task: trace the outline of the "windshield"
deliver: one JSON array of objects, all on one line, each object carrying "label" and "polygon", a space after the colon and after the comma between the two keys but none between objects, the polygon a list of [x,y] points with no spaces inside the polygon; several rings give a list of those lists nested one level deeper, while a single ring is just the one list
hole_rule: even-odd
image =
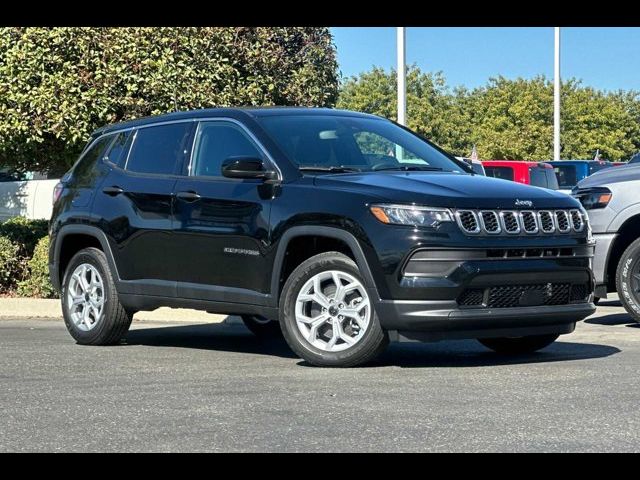
[{"label": "windshield", "polygon": [[571,165],[565,165],[563,166],[554,166],[554,170],[557,178],[558,184],[560,188],[571,188],[578,183],[577,170],[575,166]]},{"label": "windshield", "polygon": [[293,163],[303,170],[335,172],[348,171],[417,170],[450,171],[463,172],[462,168],[442,152],[417,136],[386,120],[332,115],[299,115],[294,116],[267,116],[258,118],[260,123]]}]

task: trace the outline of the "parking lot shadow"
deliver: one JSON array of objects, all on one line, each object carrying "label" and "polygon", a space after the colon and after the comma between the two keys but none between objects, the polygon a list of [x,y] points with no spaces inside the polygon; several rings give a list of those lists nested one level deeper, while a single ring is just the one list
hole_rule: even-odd
[{"label": "parking lot shadow", "polygon": [[[618,348],[605,345],[558,341],[541,351],[533,354],[510,356],[502,356],[489,351],[474,340],[459,340],[433,343],[392,343],[378,359],[366,367],[396,366],[406,368],[469,367],[483,367],[487,366],[553,362],[607,357],[619,352]],[[282,339],[260,340],[248,331],[244,326],[221,323],[143,328],[130,330],[122,345],[142,345],[146,346],[187,348],[267,355],[293,359],[298,358],[289,348]],[[306,362],[299,360],[298,365],[309,366]]]},{"label": "parking lot shadow", "polygon": [[589,324],[611,326],[620,325],[637,326],[638,324],[634,321],[632,319],[629,314],[625,312],[626,313],[619,313],[595,317],[596,318],[588,318],[583,322]]},{"label": "parking lot shadow", "polygon": [[159,347],[172,347],[224,351],[269,355],[290,358],[296,358],[295,354],[289,349],[283,339],[260,340],[250,332],[242,325],[231,325],[224,323],[214,324],[206,324],[171,326],[152,328],[133,329],[128,332],[122,345],[141,345]]}]

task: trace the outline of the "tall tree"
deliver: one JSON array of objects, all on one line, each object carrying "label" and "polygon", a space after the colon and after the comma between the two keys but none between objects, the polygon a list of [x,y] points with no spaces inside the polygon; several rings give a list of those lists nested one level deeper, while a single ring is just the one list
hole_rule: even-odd
[{"label": "tall tree", "polygon": [[108,123],[177,110],[221,106],[256,105],[295,105],[332,106],[337,98],[337,65],[334,45],[328,29],[307,27],[239,28],[62,28],[0,28],[0,165],[23,170],[64,171],[73,161],[93,129]]}]

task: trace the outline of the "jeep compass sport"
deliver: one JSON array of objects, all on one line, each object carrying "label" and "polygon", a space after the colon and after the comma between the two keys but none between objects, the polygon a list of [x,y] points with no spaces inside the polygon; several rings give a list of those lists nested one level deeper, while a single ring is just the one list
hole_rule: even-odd
[{"label": "jeep compass sport", "polygon": [[502,353],[532,352],[548,345],[593,312],[592,244],[589,223],[580,203],[565,194],[474,174],[466,165],[404,127],[375,116],[337,110],[298,108],[268,108],[260,109],[214,109],[175,113],[103,127],[93,134],[79,160],[57,185],[51,229],[50,271],[53,284],[60,290],[66,327],[78,344],[116,344],[128,329],[134,312],[163,306],[195,308],[217,313],[240,315],[255,334],[268,336],[281,332],[292,349],[312,365],[353,366],[372,360],[392,340],[432,341],[449,338],[478,338],[483,345]]}]

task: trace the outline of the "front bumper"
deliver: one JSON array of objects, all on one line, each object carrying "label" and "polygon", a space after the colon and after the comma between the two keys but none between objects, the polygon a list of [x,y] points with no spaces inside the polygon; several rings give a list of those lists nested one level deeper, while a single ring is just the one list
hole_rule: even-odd
[{"label": "front bumper", "polygon": [[611,248],[616,239],[617,235],[616,233],[594,233],[594,238],[596,242],[593,263],[593,270],[596,286],[608,284],[607,271],[607,265]]},{"label": "front bumper", "polygon": [[[397,281],[397,292],[403,294],[376,302],[376,310],[383,328],[394,336],[424,340],[437,340],[449,338],[472,338],[533,335],[551,333],[568,333],[573,330],[575,323],[594,313],[593,294],[595,284],[591,268],[593,249],[590,245],[571,249],[559,249],[556,257],[536,250],[526,254],[541,255],[535,258],[478,258],[483,250],[441,251],[429,249],[414,252],[410,258],[419,258],[418,264],[406,261]],[[468,302],[470,291],[479,294]],[[520,251],[513,251],[514,255],[525,255]]]}]

